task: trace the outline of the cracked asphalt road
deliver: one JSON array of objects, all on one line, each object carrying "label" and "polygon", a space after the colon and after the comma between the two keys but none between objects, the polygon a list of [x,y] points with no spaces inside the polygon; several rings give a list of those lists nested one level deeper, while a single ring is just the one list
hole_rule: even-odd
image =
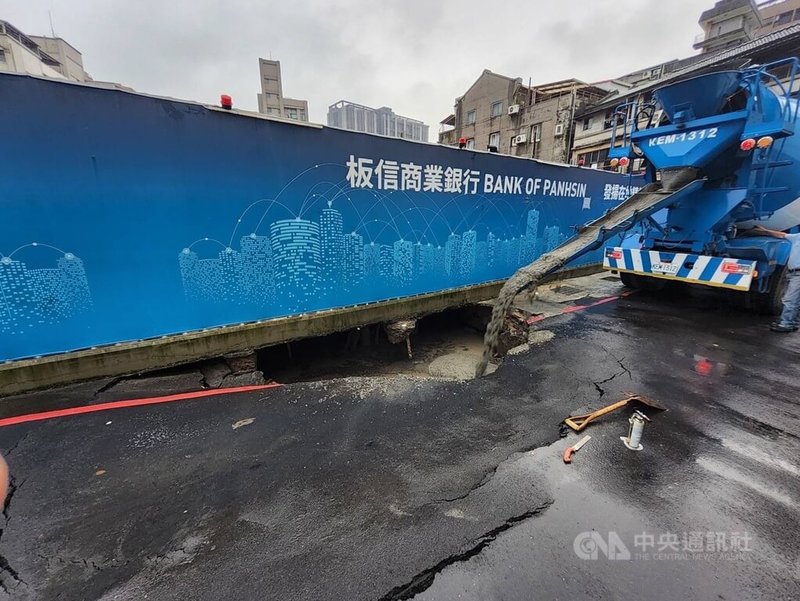
[{"label": "cracked asphalt road", "polygon": [[[527,353],[508,358],[495,374],[470,383],[399,377],[335,380],[0,428],[0,447],[7,456],[16,488],[5,507],[0,544],[0,598],[27,599],[367,600],[420,599],[605,599],[620,598],[791,599],[800,597],[800,459],[800,385],[798,378],[800,336],[775,336],[766,331],[766,319],[728,310],[706,296],[682,302],[636,296],[539,323],[557,336]],[[559,422],[570,413],[581,413],[621,398],[629,390],[658,399],[669,411],[650,414],[641,453],[627,451],[620,442],[630,411],[612,414],[586,429],[593,438],[566,467],[559,457],[579,436],[559,437]],[[673,548],[710,534],[714,544],[739,540],[738,553],[671,554]],[[597,547],[613,533],[632,557],[609,560]],[[65,398],[78,399],[74,390],[63,392]]]}]

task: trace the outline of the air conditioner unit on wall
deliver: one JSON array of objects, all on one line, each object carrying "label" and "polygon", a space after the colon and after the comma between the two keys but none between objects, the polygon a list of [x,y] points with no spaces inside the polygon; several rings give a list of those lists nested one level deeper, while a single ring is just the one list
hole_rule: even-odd
[{"label": "air conditioner unit on wall", "polygon": [[516,136],[515,136],[514,140],[517,145],[522,144],[526,144],[527,142],[527,135],[525,134],[520,134]]},{"label": "air conditioner unit on wall", "polygon": [[520,106],[519,104],[515,104],[509,106],[507,111],[508,115],[512,115],[517,114],[520,112]]},{"label": "air conditioner unit on wall", "polygon": [[562,136],[564,133],[564,125],[563,123],[559,123],[555,125],[554,132],[554,136]]}]

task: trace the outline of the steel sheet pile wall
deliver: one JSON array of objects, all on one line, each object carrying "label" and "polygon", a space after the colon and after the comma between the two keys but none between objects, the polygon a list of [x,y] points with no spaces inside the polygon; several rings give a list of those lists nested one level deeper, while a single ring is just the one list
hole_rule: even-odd
[{"label": "steel sheet pile wall", "polygon": [[[0,146],[0,360],[20,358],[437,291],[502,279],[571,235],[573,226],[593,219],[625,198],[638,183],[622,176],[323,128],[309,127],[226,113],[194,104],[13,75],[0,75]],[[599,261],[598,254],[582,260]]]}]

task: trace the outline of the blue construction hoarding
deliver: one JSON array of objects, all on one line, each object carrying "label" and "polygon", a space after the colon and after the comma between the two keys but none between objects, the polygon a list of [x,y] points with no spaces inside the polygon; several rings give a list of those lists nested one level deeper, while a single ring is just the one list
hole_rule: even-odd
[{"label": "blue construction hoarding", "polygon": [[[640,184],[622,175],[265,119],[217,110],[192,103],[16,75],[0,74],[0,148],[0,360],[15,359],[445,290],[502,279],[571,236],[574,227],[596,217],[626,198]],[[581,261],[599,261],[598,253]]]}]

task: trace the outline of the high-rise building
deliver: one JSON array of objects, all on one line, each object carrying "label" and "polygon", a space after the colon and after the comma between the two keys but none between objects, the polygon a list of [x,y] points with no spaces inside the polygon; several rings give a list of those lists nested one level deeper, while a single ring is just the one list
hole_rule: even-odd
[{"label": "high-rise building", "polygon": [[262,91],[258,95],[258,106],[259,112],[271,116],[308,122],[308,101],[295,99],[284,96],[283,91],[280,61],[270,60],[259,58],[259,66],[261,87]]},{"label": "high-rise building", "polygon": [[27,328],[38,324],[40,318],[33,299],[32,283],[26,265],[22,262],[13,260],[9,257],[1,257],[0,262],[0,298],[4,300],[3,312],[0,321],[4,329],[14,333],[22,333]]},{"label": "high-rise building", "polygon": [[375,276],[380,275],[380,258],[381,254],[380,250],[380,246],[372,242],[365,245],[363,250],[364,260],[364,273],[368,276]]},{"label": "high-rise building", "polygon": [[321,265],[320,273],[323,292],[328,293],[338,289],[341,283],[341,279],[344,256],[343,218],[341,213],[335,209],[328,207],[322,210],[320,221]]},{"label": "high-rise building", "polygon": [[508,242],[508,256],[509,266],[515,269],[520,265],[520,252],[521,248],[520,239],[513,236]]},{"label": "high-rise building", "polygon": [[344,100],[342,100],[328,107],[327,125],[353,131],[371,133],[417,141],[428,141],[429,126],[420,121],[395,114],[391,108],[385,106],[377,109]]},{"label": "high-rise building", "polygon": [[393,276],[394,270],[394,251],[393,246],[385,245],[381,245],[379,259],[380,275],[388,280]]},{"label": "high-rise building", "polygon": [[269,237],[252,234],[241,237],[238,270],[238,286],[243,297],[246,302],[262,305],[267,303],[273,299],[275,295],[273,259],[271,243]]},{"label": "high-rise building", "polygon": [[0,258],[0,331],[8,331],[14,333],[23,333],[26,329],[44,324],[55,324],[92,309],[92,299],[82,260],[71,253],[66,253],[57,259],[55,268],[50,267],[29,269],[24,262],[7,257]]},{"label": "high-rise building", "polygon": [[419,270],[419,274],[423,276],[429,277],[434,274],[435,258],[435,247],[430,243],[420,246]]},{"label": "high-rise building", "polygon": [[395,282],[403,286],[410,284],[413,278],[413,245],[410,241],[402,240],[394,241],[393,250],[393,274]]},{"label": "high-rise building", "polygon": [[344,257],[344,264],[343,273],[344,285],[347,290],[352,291],[360,284],[363,279],[365,268],[364,245],[362,236],[354,232],[344,236],[344,243],[343,247]]},{"label": "high-rise building", "polygon": [[544,249],[547,253],[557,247],[560,243],[560,231],[559,227],[554,225],[555,226],[548,226],[544,228],[543,238],[544,240]]},{"label": "high-rise building", "polygon": [[319,225],[314,222],[299,218],[275,221],[270,227],[270,235],[275,271],[276,286],[279,300],[284,303],[288,311],[306,310],[319,304],[317,300],[321,258]]},{"label": "high-rise building", "polygon": [[468,277],[472,275],[476,266],[476,256],[477,232],[473,230],[469,230],[462,234],[461,249],[461,260],[460,271],[462,277]]},{"label": "high-rise building", "polygon": [[497,239],[495,235],[490,232],[487,236],[486,243],[487,247],[486,252],[487,253],[486,264],[489,269],[493,268],[495,264],[497,251]]},{"label": "high-rise building", "polygon": [[539,217],[539,211],[535,209],[531,209],[528,213],[527,218],[526,231],[522,241],[520,258],[523,263],[531,263],[536,257]]},{"label": "high-rise building", "polygon": [[447,239],[445,247],[445,271],[448,276],[455,278],[460,275],[461,257],[461,237],[453,232]]}]

